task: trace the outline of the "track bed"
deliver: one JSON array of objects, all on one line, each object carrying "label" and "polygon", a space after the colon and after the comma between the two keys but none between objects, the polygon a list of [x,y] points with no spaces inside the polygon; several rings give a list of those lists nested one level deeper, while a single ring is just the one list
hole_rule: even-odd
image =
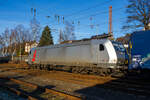
[{"label": "track bed", "polygon": [[[15,65],[14,68],[7,70],[7,67],[4,68],[6,69],[1,69],[2,64],[1,66],[0,64],[0,69],[1,71],[0,76],[11,78],[14,78],[18,80],[24,81],[29,83],[36,84],[39,86],[44,87],[48,87],[55,90],[63,92],[68,94],[77,96],[81,97],[85,97],[88,100],[115,100],[119,98],[119,99],[126,100],[145,100],[150,99],[148,89],[148,84],[150,83],[150,82],[143,82],[145,81],[140,82],[134,79],[137,79],[133,77],[129,77],[133,79],[125,78],[113,78],[109,76],[105,77],[93,75],[87,75],[71,73],[59,71],[50,71],[34,69],[22,68],[16,68],[14,71]],[[147,84],[147,85],[143,85],[143,84]],[[143,90],[144,92],[141,91]]]}]

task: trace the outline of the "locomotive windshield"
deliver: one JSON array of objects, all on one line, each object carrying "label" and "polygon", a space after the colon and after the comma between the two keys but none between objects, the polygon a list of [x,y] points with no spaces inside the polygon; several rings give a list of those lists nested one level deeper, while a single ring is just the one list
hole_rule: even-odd
[{"label": "locomotive windshield", "polygon": [[112,42],[113,45],[116,51],[125,52],[125,48],[124,47],[121,43],[117,42]]}]

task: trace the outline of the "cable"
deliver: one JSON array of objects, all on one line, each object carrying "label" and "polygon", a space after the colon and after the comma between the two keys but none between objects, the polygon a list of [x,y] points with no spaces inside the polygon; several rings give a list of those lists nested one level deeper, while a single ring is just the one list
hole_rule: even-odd
[{"label": "cable", "polygon": [[[87,16],[83,16],[78,18],[73,19],[76,20],[80,20],[78,19],[82,20],[80,19],[85,19],[90,16],[94,17],[100,14],[102,15],[103,14],[107,14],[109,12],[107,11],[99,11],[101,12],[97,12],[93,14]],[[113,9],[113,12],[119,11],[125,8],[120,7],[118,8]],[[60,24],[56,24],[54,25],[58,25]],[[54,22],[53,20],[52,24]],[[74,21],[73,20],[73,22],[74,22]]]},{"label": "cable", "polygon": [[[60,16],[62,17],[67,16],[64,18],[67,18],[80,13],[86,11],[97,7],[98,6],[103,5],[107,3],[113,1],[111,0],[107,1],[106,1],[102,3],[95,5],[91,7],[89,7],[85,9],[75,12],[71,14]],[[52,21],[53,24],[54,21],[56,20]]]},{"label": "cable", "polygon": [[[100,3],[98,4],[87,8],[73,13],[72,14],[64,15],[62,16],[67,16],[67,18],[72,16],[83,12],[97,7],[101,5],[103,5],[107,3],[113,1],[111,0],[107,1],[104,1],[106,2]],[[45,11],[43,8],[40,8],[40,10]],[[56,20],[52,21],[53,24],[54,21]],[[47,10],[49,9],[45,9]],[[39,8],[38,7],[38,9],[39,9]],[[47,12],[48,12],[49,11],[47,11]]]},{"label": "cable", "polygon": [[110,1],[106,1],[102,3],[92,6],[82,10],[72,13],[73,14],[64,15],[62,16],[66,16],[69,17],[83,12],[97,7],[101,5],[107,4],[109,2],[113,0],[108,0]]},{"label": "cable", "polygon": [[[97,12],[94,14],[93,14],[86,16],[77,18],[74,20],[79,19],[83,19],[88,17],[91,16],[93,17],[98,15],[101,14],[102,15],[103,14],[107,14],[108,12],[109,11],[104,11],[102,12]],[[124,9],[121,7],[119,8],[113,9],[113,13],[115,11],[117,11]]]}]

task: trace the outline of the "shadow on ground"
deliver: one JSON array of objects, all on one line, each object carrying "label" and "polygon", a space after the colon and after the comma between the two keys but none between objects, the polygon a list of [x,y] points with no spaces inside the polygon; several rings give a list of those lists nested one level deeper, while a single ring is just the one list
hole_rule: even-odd
[{"label": "shadow on ground", "polygon": [[[16,84],[13,82],[8,79],[10,78],[0,78],[0,86],[5,89],[9,91],[11,91],[8,87],[14,88],[22,92],[23,93],[31,96],[39,99],[40,100],[48,100],[40,96],[45,93],[45,89],[43,88],[47,88],[50,89],[55,87],[56,86],[48,85],[44,87],[37,86],[39,87],[37,88],[32,91],[28,92],[22,89],[21,86],[22,85]],[[12,77],[16,79],[17,79],[25,77],[26,76],[20,76],[16,77]],[[22,95],[18,95],[24,97],[25,99],[26,97]],[[28,88],[30,89],[30,87],[26,87]],[[23,86],[25,87],[27,86]],[[13,90],[12,92],[14,92]]]},{"label": "shadow on ground", "polygon": [[143,72],[139,73],[131,72],[124,76],[120,77],[115,80],[110,81],[103,84],[97,84],[93,86],[89,87],[74,91],[76,93],[78,93],[86,96],[87,98],[87,100],[150,100],[150,79],[150,71],[145,72],[144,70]]}]

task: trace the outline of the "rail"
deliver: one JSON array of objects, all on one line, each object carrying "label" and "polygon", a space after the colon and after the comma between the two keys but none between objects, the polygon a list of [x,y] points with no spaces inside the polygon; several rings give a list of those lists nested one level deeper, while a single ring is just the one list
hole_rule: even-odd
[{"label": "rail", "polygon": [[[66,98],[68,100],[82,100],[83,98],[84,97],[75,96],[68,93],[67,93],[60,91],[59,91],[52,89],[42,87],[35,84],[34,84],[20,80],[12,78],[2,77],[0,76],[1,79],[8,80],[16,83],[17,84],[23,85],[31,88],[36,89],[40,88],[46,92],[46,93],[50,93],[56,95]],[[11,87],[6,87],[9,88],[9,90],[10,90],[16,93],[17,95],[22,96],[22,95],[28,98],[28,100],[39,100],[36,98],[31,96],[20,91],[16,89]],[[5,87],[7,86],[1,82],[1,84],[0,85]]]}]

